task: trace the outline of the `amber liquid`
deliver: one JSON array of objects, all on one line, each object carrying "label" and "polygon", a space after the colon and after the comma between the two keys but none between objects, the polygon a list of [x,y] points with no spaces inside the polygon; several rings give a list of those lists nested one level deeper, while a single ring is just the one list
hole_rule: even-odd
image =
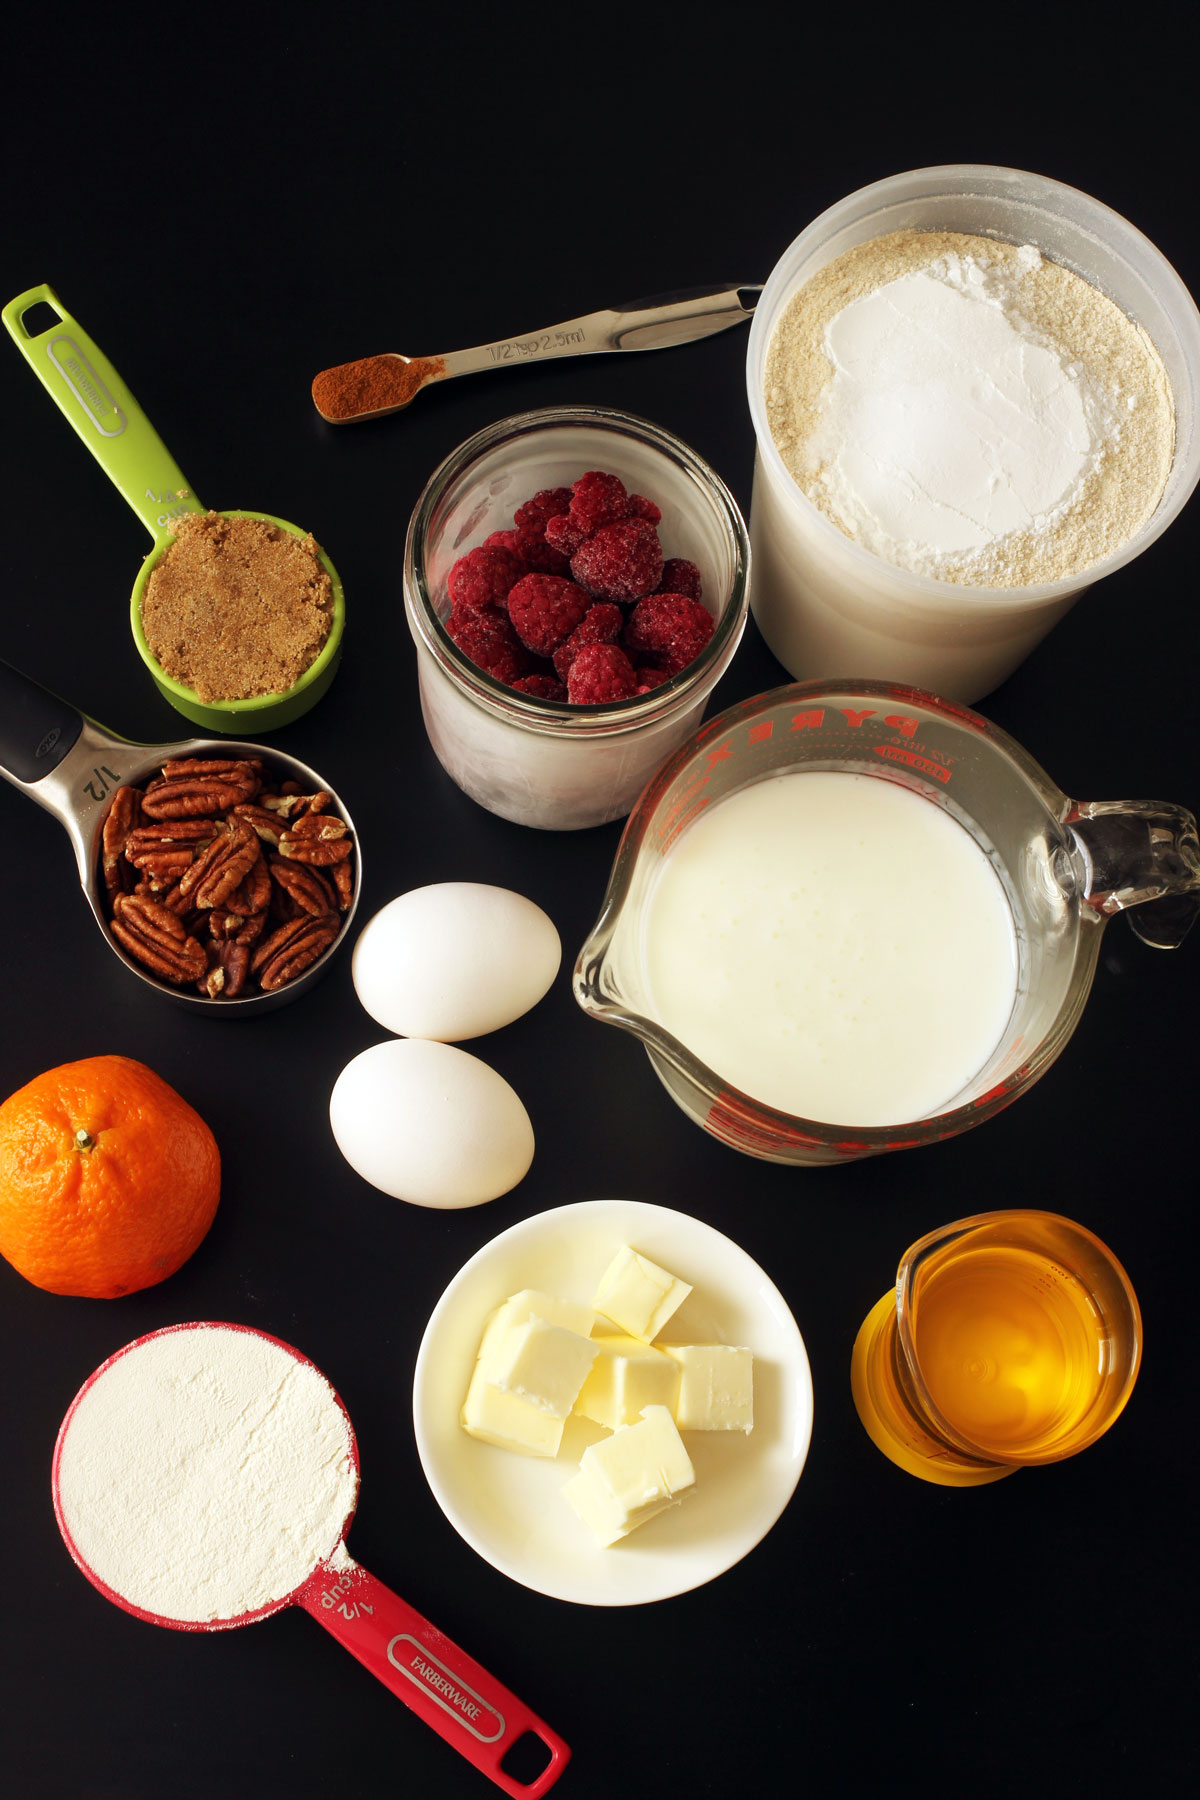
[{"label": "amber liquid", "polygon": [[1008,1459],[1063,1451],[1089,1416],[1100,1394],[1109,1360],[1108,1333],[1088,1288],[1053,1259],[1028,1249],[985,1244],[933,1259],[919,1277],[910,1314],[919,1370],[934,1404],[954,1431],[984,1454]]}]

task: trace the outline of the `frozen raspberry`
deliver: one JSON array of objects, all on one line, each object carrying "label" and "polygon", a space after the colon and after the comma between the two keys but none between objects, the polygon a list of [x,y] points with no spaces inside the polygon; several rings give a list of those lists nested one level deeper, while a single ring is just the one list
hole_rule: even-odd
[{"label": "frozen raspberry", "polygon": [[448,578],[448,590],[453,608],[460,613],[477,612],[487,605],[502,606],[509,590],[524,574],[524,566],[510,548],[500,544],[484,544],[468,552],[453,565]]},{"label": "frozen raspberry", "polygon": [[528,501],[516,509],[514,516],[514,525],[518,527],[532,527],[543,531],[550,518],[567,513],[572,499],[572,489],[564,487],[540,490]]},{"label": "frozen raspberry", "polygon": [[632,665],[623,651],[615,644],[594,643],[583,647],[575,658],[568,673],[567,689],[570,701],[577,704],[601,704],[631,698],[636,691],[637,681]]},{"label": "frozen raspberry", "polygon": [[546,674],[538,672],[524,676],[510,683],[515,690],[531,696],[553,701],[565,702],[568,697],[567,689],[565,683]]},{"label": "frozen raspberry", "polygon": [[485,541],[485,547],[499,545],[510,551],[521,563],[521,574],[533,572],[555,574],[565,574],[568,564],[567,556],[546,543],[542,527],[526,525],[493,532]]},{"label": "frozen raspberry", "polygon": [[585,525],[574,522],[568,514],[554,516],[548,520],[544,529],[545,541],[551,548],[568,557],[574,554],[589,535],[589,530]]},{"label": "frozen raspberry", "polygon": [[639,695],[647,693],[662,685],[672,678],[667,670],[656,667],[648,663],[640,663],[635,668],[635,676],[638,684],[636,690]]},{"label": "frozen raspberry", "polygon": [[623,637],[625,648],[635,656],[650,655],[670,675],[677,673],[695,658],[711,638],[715,621],[703,606],[686,595],[658,593],[638,602],[629,616]]},{"label": "frozen raspberry", "polygon": [[591,605],[590,596],[572,581],[551,575],[529,574],[512,586],[508,596],[508,613],[517,634],[526,647],[539,655],[548,656],[561,645],[585,616]]},{"label": "frozen raspberry", "polygon": [[662,593],[681,594],[698,601],[703,597],[700,571],[695,563],[683,558],[670,558],[664,564],[658,590]]},{"label": "frozen raspberry", "polygon": [[583,529],[589,536],[602,527],[628,517],[631,509],[628,493],[618,476],[600,471],[590,471],[581,476],[573,485],[569,511],[572,524]]},{"label": "frozen raspberry", "polygon": [[526,673],[530,665],[528,652],[518,639],[507,617],[498,609],[490,608],[485,611],[452,611],[445,623],[448,634],[470,660],[497,680],[509,684]]},{"label": "frozen raspberry", "polygon": [[602,527],[577,550],[571,560],[571,572],[577,582],[599,598],[616,601],[633,601],[652,593],[658,584],[663,564],[662,551],[655,528],[648,520],[627,519]]},{"label": "frozen raspberry", "polygon": [[584,618],[560,647],[553,652],[554,667],[560,679],[566,681],[569,669],[575,657],[582,648],[591,643],[615,643],[619,637],[624,623],[624,616],[618,606],[608,601],[592,605]]},{"label": "frozen raspberry", "polygon": [[484,541],[483,548],[503,547],[519,558],[520,554],[519,546],[521,539],[521,533],[513,527],[492,532]]},{"label": "frozen raspberry", "polygon": [[661,521],[662,514],[660,507],[656,503],[644,496],[632,493],[628,498],[628,505],[627,516],[643,518],[656,525]]}]

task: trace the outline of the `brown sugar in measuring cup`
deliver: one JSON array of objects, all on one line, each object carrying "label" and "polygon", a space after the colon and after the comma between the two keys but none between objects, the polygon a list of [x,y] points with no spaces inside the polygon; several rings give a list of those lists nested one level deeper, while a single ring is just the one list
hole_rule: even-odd
[{"label": "brown sugar in measuring cup", "polygon": [[144,589],[141,613],[147,644],[167,674],[193,689],[202,701],[245,700],[290,689],[317,657],[332,624],[333,585],[311,533],[301,539],[264,520],[211,513],[185,515],[176,522],[174,541],[156,562]]},{"label": "brown sugar in measuring cup", "polygon": [[[345,613],[342,585],[333,564],[309,534],[275,515],[233,509],[218,515],[231,526],[248,520],[301,545],[300,554],[314,556],[324,579],[313,577],[323,591],[307,636],[308,662],[292,676],[300,657],[294,632],[283,630],[283,659],[274,660],[280,645],[280,606],[269,582],[257,592],[257,606],[236,620],[217,593],[198,614],[176,608],[166,637],[149,642],[143,612],[148,589],[163,562],[169,567],[183,536],[185,565],[189,517],[212,519],[112,364],[63,307],[52,289],[43,285],[19,295],[2,310],[5,326],[40,382],[154,538],[154,548],[144,561],[131,593],[130,622],[136,648],[163,696],[191,722],[210,732],[271,731],[291,722],[310,709],[330,685],[339,660]],[[54,313],[56,324],[40,331],[25,324],[38,308]],[[269,674],[280,684],[271,690],[258,684]],[[243,691],[218,695],[216,689],[228,685]]]}]

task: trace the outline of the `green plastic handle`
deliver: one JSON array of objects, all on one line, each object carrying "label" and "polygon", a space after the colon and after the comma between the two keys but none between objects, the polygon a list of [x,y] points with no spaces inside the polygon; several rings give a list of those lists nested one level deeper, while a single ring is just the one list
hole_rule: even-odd
[{"label": "green plastic handle", "polygon": [[[170,537],[173,520],[184,513],[206,511],[116,369],[62,305],[51,287],[42,285],[23,292],[2,309],[4,323],[38,379],[156,541]],[[47,304],[58,316],[59,324],[37,334],[27,332],[23,315],[39,302]]]}]

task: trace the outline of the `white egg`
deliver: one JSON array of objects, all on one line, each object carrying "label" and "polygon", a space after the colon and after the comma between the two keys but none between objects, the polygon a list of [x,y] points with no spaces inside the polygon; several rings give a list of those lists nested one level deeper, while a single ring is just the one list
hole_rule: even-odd
[{"label": "white egg", "polygon": [[469,1053],[435,1041],[399,1039],[375,1045],[352,1059],[340,1073],[330,1097],[330,1121],[337,1145],[348,1162],[365,1180],[393,1197],[424,1206],[454,1208],[477,1205],[504,1194],[523,1178],[533,1158],[534,1138],[529,1116],[514,1090],[496,1071]]},{"label": "white egg", "polygon": [[468,882],[447,882],[416,888],[394,899],[371,919],[356,941],[352,965],[355,989],[366,1011],[384,1027],[406,1037],[456,1042],[492,1032],[520,1017],[544,996],[561,963],[561,944],[556,928],[543,910],[527,898],[504,888]]}]

